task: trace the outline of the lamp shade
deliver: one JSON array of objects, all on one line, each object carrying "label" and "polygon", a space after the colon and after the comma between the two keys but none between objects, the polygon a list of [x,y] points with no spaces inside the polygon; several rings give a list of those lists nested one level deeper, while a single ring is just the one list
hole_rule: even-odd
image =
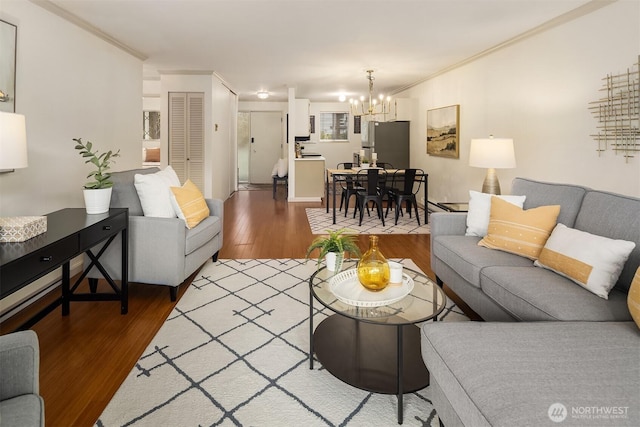
[{"label": "lamp shade", "polygon": [[0,169],[9,169],[24,168],[28,166],[27,155],[26,128],[25,123],[25,116],[13,113],[0,112]]},{"label": "lamp shade", "polygon": [[515,168],[516,164],[513,141],[513,139],[507,138],[486,138],[484,139],[472,139],[471,143],[469,159],[469,165],[473,167],[501,169],[504,168]]}]

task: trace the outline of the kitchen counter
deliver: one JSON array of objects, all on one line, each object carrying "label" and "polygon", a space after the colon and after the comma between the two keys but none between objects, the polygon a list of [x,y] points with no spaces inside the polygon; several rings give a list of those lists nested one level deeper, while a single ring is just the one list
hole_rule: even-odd
[{"label": "kitchen counter", "polygon": [[324,186],[325,158],[321,156],[310,156],[312,157],[295,158],[294,167],[295,165],[295,188],[293,201],[308,202],[320,202],[324,194]]},{"label": "kitchen counter", "polygon": [[311,157],[296,158],[293,160],[298,161],[319,161],[319,160],[324,162],[326,159],[322,156],[309,156]]}]

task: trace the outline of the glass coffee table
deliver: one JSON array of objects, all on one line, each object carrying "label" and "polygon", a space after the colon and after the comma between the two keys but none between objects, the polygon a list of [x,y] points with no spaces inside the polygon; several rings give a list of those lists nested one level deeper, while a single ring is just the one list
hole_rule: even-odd
[{"label": "glass coffee table", "polygon": [[[396,394],[398,399],[398,424],[403,423],[403,394],[419,390],[429,385],[429,374],[421,357],[420,328],[415,324],[429,320],[437,321],[437,317],[445,307],[446,297],[442,289],[424,274],[404,266],[402,273],[413,281],[413,287],[407,295],[398,301],[387,305],[373,306],[360,306],[358,301],[344,302],[333,293],[330,287],[331,279],[341,273],[330,272],[324,267],[315,272],[310,279],[310,342],[309,357],[310,369],[313,369],[314,353],[322,365],[335,377],[355,387],[376,393]],[[313,325],[314,299],[335,313],[320,322],[315,330]],[[356,260],[345,260],[342,272],[356,267]]]}]

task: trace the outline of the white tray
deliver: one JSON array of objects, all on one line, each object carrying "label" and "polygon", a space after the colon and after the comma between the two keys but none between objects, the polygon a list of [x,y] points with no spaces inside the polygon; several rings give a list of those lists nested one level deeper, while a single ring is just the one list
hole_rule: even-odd
[{"label": "white tray", "polygon": [[413,290],[414,282],[412,278],[403,273],[403,280],[401,284],[390,283],[387,287],[382,290],[377,292],[366,289],[359,281],[356,269],[350,269],[336,275],[330,279],[329,286],[332,293],[341,301],[349,305],[364,307],[377,307],[392,304],[404,298]]}]

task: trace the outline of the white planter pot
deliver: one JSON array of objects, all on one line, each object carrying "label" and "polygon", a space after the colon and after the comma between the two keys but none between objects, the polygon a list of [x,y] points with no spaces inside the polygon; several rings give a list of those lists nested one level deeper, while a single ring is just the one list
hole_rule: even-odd
[{"label": "white planter pot", "polygon": [[368,163],[361,163],[361,168],[369,168],[370,164]]},{"label": "white planter pot", "polygon": [[338,257],[338,253],[332,252],[326,253],[325,259],[327,270],[334,272],[339,272],[342,268],[344,258],[344,254],[340,254]]},{"label": "white planter pot", "polygon": [[83,189],[86,210],[88,214],[99,214],[108,212],[111,198],[112,188],[107,188],[103,189]]}]

